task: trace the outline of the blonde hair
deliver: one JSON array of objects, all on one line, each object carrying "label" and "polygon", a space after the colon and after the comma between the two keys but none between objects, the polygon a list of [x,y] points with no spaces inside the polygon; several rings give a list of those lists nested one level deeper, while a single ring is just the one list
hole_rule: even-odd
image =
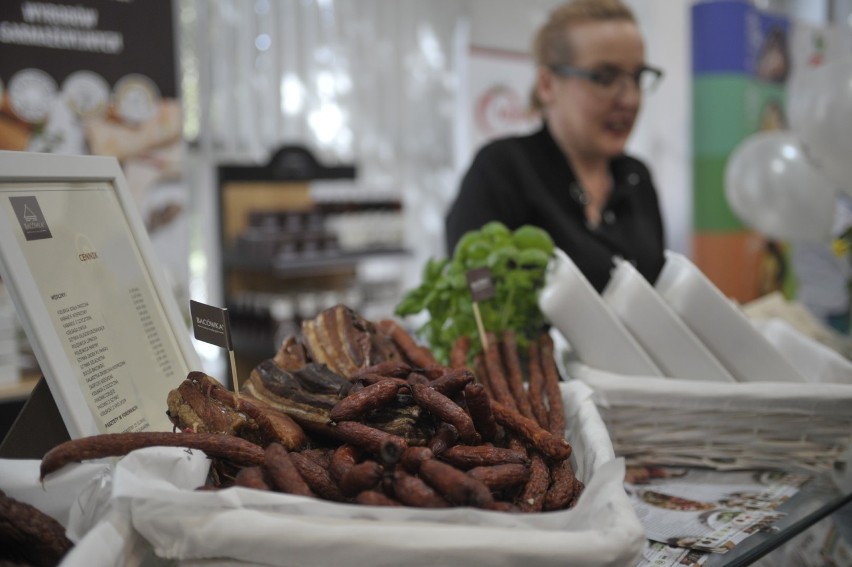
[{"label": "blonde hair", "polygon": [[[537,67],[571,63],[574,55],[570,29],[572,25],[585,22],[618,21],[637,22],[632,10],[620,0],[573,0],[554,9],[545,23],[537,32],[533,42],[533,56]],[[534,85],[531,93],[530,105],[533,111],[539,111],[543,108]]]}]

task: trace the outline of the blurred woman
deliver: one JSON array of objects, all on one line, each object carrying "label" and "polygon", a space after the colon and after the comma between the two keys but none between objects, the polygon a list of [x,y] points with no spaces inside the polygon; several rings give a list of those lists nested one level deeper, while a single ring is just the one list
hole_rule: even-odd
[{"label": "blurred woman", "polygon": [[554,10],[535,38],[533,50],[538,72],[532,95],[532,106],[541,112],[543,124],[540,130],[530,135],[504,138],[491,142],[479,150],[462,181],[460,190],[446,217],[446,246],[450,255],[462,234],[497,219],[511,229],[530,223],[546,230],[559,248],[565,251],[599,292],[607,283],[615,256],[631,261],[648,280],[653,282],[664,264],[664,229],[656,193],[650,173],[643,163],[623,153],[635,123],[644,94],[658,82],[663,72],[646,64],[643,39],[632,11],[619,0],[574,0]]}]

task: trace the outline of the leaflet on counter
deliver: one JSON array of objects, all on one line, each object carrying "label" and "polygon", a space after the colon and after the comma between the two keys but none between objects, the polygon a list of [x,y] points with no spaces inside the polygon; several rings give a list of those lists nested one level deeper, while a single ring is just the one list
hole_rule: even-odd
[{"label": "leaflet on counter", "polygon": [[[712,470],[668,467],[633,467],[628,469],[625,488],[644,527],[648,539],[673,547],[721,553],[728,551],[752,534],[769,526],[785,515],[776,511],[777,507],[794,495],[810,477],[791,473],[767,471],[716,471]],[[683,558],[670,550],[657,546],[653,550],[659,557]],[[658,563],[653,565],[675,565],[680,563]]]},{"label": "leaflet on counter", "polygon": [[709,552],[672,546],[661,543],[648,540],[646,543],[640,562],[634,567],[699,567],[705,564],[711,555]]}]

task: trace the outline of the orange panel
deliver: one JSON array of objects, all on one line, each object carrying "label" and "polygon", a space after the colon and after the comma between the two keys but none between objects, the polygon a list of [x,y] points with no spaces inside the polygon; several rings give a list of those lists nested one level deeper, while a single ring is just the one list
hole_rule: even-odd
[{"label": "orange panel", "polygon": [[770,292],[781,289],[786,272],[783,252],[780,245],[767,241],[764,237],[749,231],[695,234],[693,242],[693,261],[716,286],[727,296],[741,303],[746,303]]}]

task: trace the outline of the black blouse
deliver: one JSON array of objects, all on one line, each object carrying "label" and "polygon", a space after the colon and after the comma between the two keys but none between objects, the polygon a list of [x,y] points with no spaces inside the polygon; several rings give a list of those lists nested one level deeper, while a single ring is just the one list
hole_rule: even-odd
[{"label": "black blouse", "polygon": [[462,181],[460,190],[446,217],[446,251],[451,254],[457,242],[465,232],[478,228],[492,220],[502,221],[510,230],[525,224],[537,225],[549,233],[557,246],[569,256],[597,290],[602,291],[609,279],[614,257],[621,257],[633,263],[646,279],[653,283],[663,266],[665,241],[663,224],[656,192],[649,171],[642,162],[628,156],[616,157],[610,164],[614,187],[602,212],[600,225],[593,227],[586,222],[583,194],[570,164],[545,126],[531,135],[496,140],[480,149]]}]

